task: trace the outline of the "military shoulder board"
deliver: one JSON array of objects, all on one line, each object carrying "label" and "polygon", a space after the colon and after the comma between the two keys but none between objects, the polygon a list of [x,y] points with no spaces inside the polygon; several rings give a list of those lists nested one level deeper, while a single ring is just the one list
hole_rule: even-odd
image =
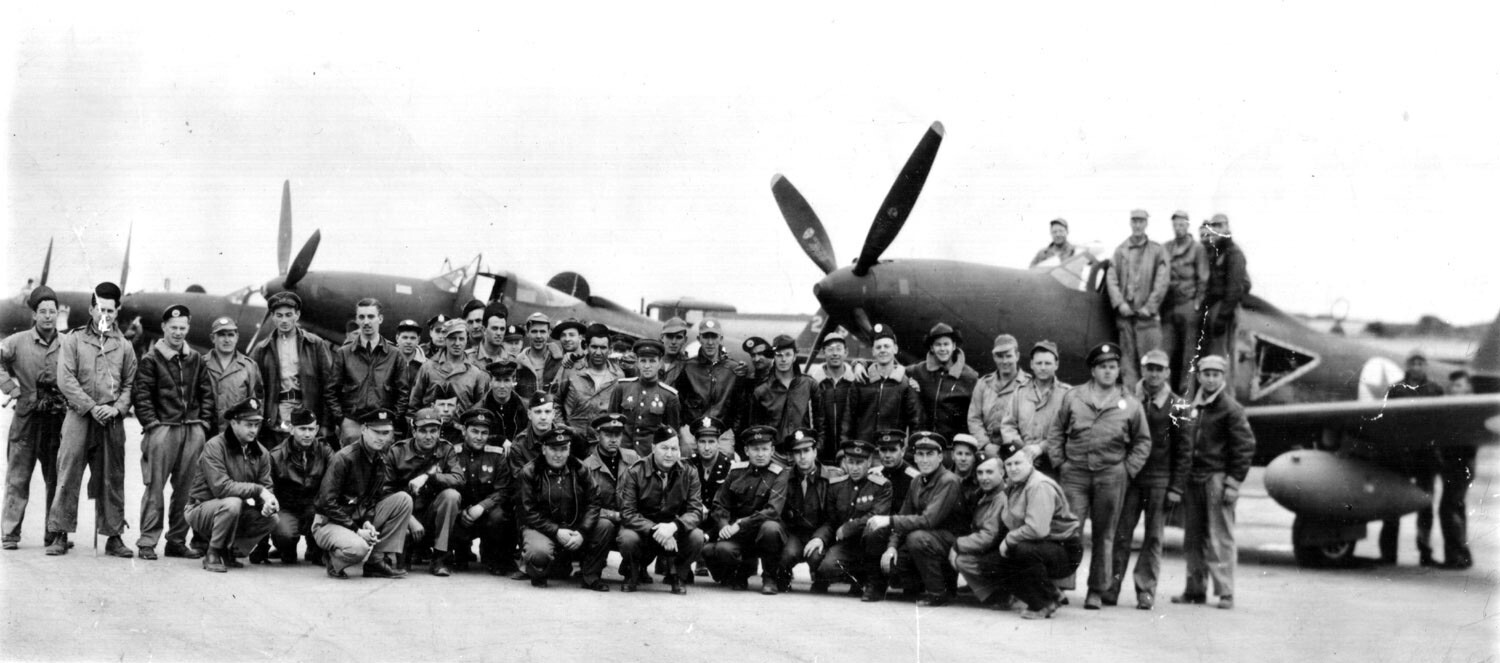
[{"label": "military shoulder board", "polygon": [[676,396],[679,392],[673,387],[669,385],[659,382],[658,385],[664,390]]},{"label": "military shoulder board", "polygon": [[825,473],[824,477],[830,485],[842,482],[849,478],[847,474],[829,475]]},{"label": "military shoulder board", "polygon": [[878,472],[871,472],[867,474],[867,480],[877,485],[886,485],[888,482],[884,475]]},{"label": "military shoulder board", "polygon": [[736,461],[730,464],[730,470],[748,468],[751,464],[747,461]]},{"label": "military shoulder board", "polygon": [[914,479],[919,477],[921,473],[917,469],[913,467],[908,465],[905,469],[905,473],[910,477]]},{"label": "military shoulder board", "polygon": [[616,381],[619,383],[637,382],[639,377],[630,377],[628,378],[622,378]]},{"label": "military shoulder board", "polygon": [[484,452],[501,454],[505,453],[505,449],[503,447],[490,445],[486,445],[482,448]]},{"label": "military shoulder board", "polygon": [[822,466],[820,476],[825,479],[832,481],[833,480],[846,478],[847,474],[840,468],[826,465]]},{"label": "military shoulder board", "polygon": [[770,463],[768,467],[773,474],[779,474],[787,469],[774,462]]}]

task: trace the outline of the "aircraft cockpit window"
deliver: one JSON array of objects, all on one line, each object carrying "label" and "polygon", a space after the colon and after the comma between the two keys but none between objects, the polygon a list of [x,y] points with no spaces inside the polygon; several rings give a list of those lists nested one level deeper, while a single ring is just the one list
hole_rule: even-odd
[{"label": "aircraft cockpit window", "polygon": [[516,278],[516,301],[524,303],[552,307],[568,307],[582,304],[581,300],[556,289],[534,283],[524,279]]},{"label": "aircraft cockpit window", "polygon": [[1251,399],[1256,400],[1289,383],[1310,371],[1319,364],[1318,354],[1283,341],[1254,333],[1255,379],[1251,386]]},{"label": "aircraft cockpit window", "polygon": [[461,286],[468,280],[468,268],[465,266],[457,268],[431,279],[430,282],[441,291],[451,293],[456,293]]},{"label": "aircraft cockpit window", "polygon": [[1067,288],[1086,292],[1089,288],[1088,278],[1093,262],[1088,255],[1078,254],[1050,268],[1049,273],[1052,277]]}]

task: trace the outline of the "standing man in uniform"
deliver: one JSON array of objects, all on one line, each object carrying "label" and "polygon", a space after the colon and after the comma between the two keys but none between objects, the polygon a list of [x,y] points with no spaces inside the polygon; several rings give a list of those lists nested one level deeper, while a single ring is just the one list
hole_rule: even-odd
[{"label": "standing man in uniform", "polygon": [[[168,528],[165,554],[170,557],[199,558],[203,554],[185,545],[189,527],[184,515],[199,457],[216,410],[211,381],[203,357],[184,342],[190,326],[190,310],[181,304],[168,307],[162,314],[162,336],[139,361],[132,396],[136,417],[144,430],[141,444],[143,479],[146,487],[141,502],[140,536],[137,541],[138,555],[142,560],[157,560],[155,546],[162,533],[164,509]],[[169,483],[173,493],[169,506],[163,503],[165,489]]]},{"label": "standing man in uniform", "polygon": [[1188,566],[1184,594],[1172,598],[1173,603],[1203,604],[1207,599],[1207,581],[1212,578],[1219,609],[1233,608],[1233,576],[1237,558],[1233,529],[1239,488],[1247,476],[1254,454],[1256,442],[1242,406],[1235,400],[1231,389],[1225,389],[1227,363],[1221,356],[1209,355],[1199,360],[1198,390],[1193,403],[1196,430],[1192,447],[1192,465],[1184,500],[1184,555]]},{"label": "standing man in uniform", "polygon": [[275,328],[271,334],[251,348],[249,356],[261,370],[261,381],[265,388],[265,416],[276,434],[283,436],[289,431],[289,416],[292,409],[303,407],[318,416],[320,423],[320,437],[327,438],[333,421],[326,388],[331,380],[332,365],[331,350],[325,340],[299,327],[302,299],[295,293],[283,291],[272,295],[268,301],[268,309]]},{"label": "standing man in uniform", "polygon": [[1011,412],[1011,403],[1018,389],[1030,382],[1030,376],[1019,369],[1019,344],[1015,337],[1005,332],[996,337],[992,350],[992,357],[997,370],[980,378],[975,387],[967,416],[968,432],[979,441],[981,450],[986,450],[993,443],[997,448],[1001,441],[1001,429],[1003,420]]},{"label": "standing man in uniform", "polygon": [[532,587],[546,587],[555,562],[563,562],[569,570],[573,560],[581,561],[581,588],[593,591],[608,592],[600,577],[607,560],[611,539],[604,536],[609,527],[599,527],[600,500],[593,482],[579,460],[572,453],[572,448],[582,443],[579,435],[568,428],[558,428],[542,439],[542,455],[524,466],[519,476],[522,525],[522,556]]},{"label": "standing man in uniform", "polygon": [[502,360],[511,354],[507,352],[504,343],[508,318],[508,309],[504,303],[496,301],[487,305],[482,311],[483,321],[480,335],[481,341],[468,350],[469,359],[474,365],[482,367],[494,362]]},{"label": "standing man in uniform", "polygon": [[[1472,445],[1456,445],[1450,444],[1439,449],[1442,492],[1438,505],[1438,522],[1443,536],[1445,552],[1442,568],[1460,570],[1471,568],[1473,563],[1467,537],[1467,520],[1466,497],[1474,476],[1474,464],[1478,448]],[[1469,372],[1463,368],[1449,373],[1447,395],[1460,396],[1474,393]]]},{"label": "standing man in uniform", "polygon": [[723,418],[729,429],[742,429],[750,425],[756,388],[771,376],[773,368],[774,353],[769,342],[762,338],[753,336],[742,342],[742,349],[750,356],[751,364],[737,367],[736,382],[731,400],[733,404],[731,415]]},{"label": "standing man in uniform", "polygon": [[[679,379],[673,385],[678,390],[685,421],[697,421],[707,418],[724,419],[733,415],[732,401],[738,373],[745,371],[742,363],[729,357],[722,347],[722,325],[718,319],[705,318],[698,323],[699,352],[683,366]],[[734,432],[720,427],[720,433],[727,432],[732,444]],[[691,440],[696,456],[696,438],[684,437],[684,441]],[[716,439],[708,442],[716,444]]]},{"label": "standing man in uniform", "polygon": [[1085,609],[1099,610],[1112,581],[1114,540],[1127,485],[1135,478],[1151,453],[1150,429],[1141,403],[1120,387],[1119,380],[1120,347],[1105,342],[1094,347],[1087,355],[1092,377],[1089,383],[1065,393],[1044,445],[1054,467],[1059,468],[1062,486],[1069,506],[1081,522],[1091,518],[1092,548]]},{"label": "standing man in uniform", "polygon": [[658,379],[664,347],[660,340],[642,339],[635,343],[633,350],[636,357],[637,377],[619,379],[610,398],[608,412],[625,415],[631,442],[636,451],[643,456],[652,452],[656,428],[664,424],[679,434],[683,428],[677,390]]},{"label": "standing man in uniform", "polygon": [[106,554],[130,559],[134,553],[120,540],[124,527],[124,434],[122,416],[129,410],[137,366],[135,351],[115,325],[121,294],[120,287],[105,281],[95,287],[91,296],[89,326],[61,336],[57,357],[57,385],[69,404],[60,433],[57,492],[46,522],[51,542],[44,551],[48,555],[63,555],[69,550],[67,535],[75,530],[82,471],[87,464],[91,477],[89,491],[96,501],[96,532],[107,535]]},{"label": "standing man in uniform", "polygon": [[[312,527],[316,513],[315,503],[333,451],[317,437],[317,420],[311,412],[299,407],[290,414],[292,432],[289,443],[280,445],[270,453],[273,488],[281,504],[276,523],[270,537],[283,564],[294,565],[298,562],[297,549],[300,540],[306,539],[305,559],[310,563],[323,564],[323,552],[314,540]],[[252,553],[250,562],[257,563],[257,556]]]},{"label": "standing man in uniform", "polygon": [[467,332],[465,341],[466,349],[471,349],[479,344],[483,334],[486,316],[484,312],[486,308],[486,303],[478,299],[470,299],[464,306],[462,310],[462,316]]},{"label": "standing man in uniform", "polygon": [[799,428],[811,428],[816,421],[812,408],[816,395],[817,382],[800,371],[795,341],[791,336],[782,334],[773,339],[772,347],[774,354],[772,375],[755,388],[750,424],[772,426],[777,432],[776,440],[784,439]]},{"label": "standing man in uniform", "polygon": [[[421,326],[411,319],[399,321],[396,328],[395,345],[400,355],[401,376],[400,381],[404,388],[409,389],[422,365],[426,360],[426,355],[419,346],[420,336],[422,330]],[[406,400],[407,394],[402,393],[401,397],[402,401]]]},{"label": "standing man in uniform", "polygon": [[385,451],[392,443],[396,414],[386,409],[367,410],[360,418],[362,426],[360,443],[341,448],[331,459],[317,499],[314,539],[323,550],[327,575],[336,579],[347,579],[346,568],[363,563],[365,577],[402,578],[407,573],[393,566],[387,556],[402,553],[412,510],[412,498],[404,492],[392,492],[389,486],[391,469],[386,461]]},{"label": "standing man in uniform", "polygon": [[762,568],[762,594],[773,595],[777,593],[778,568],[781,550],[785,544],[785,535],[780,519],[785,503],[790,472],[771,460],[777,432],[771,426],[755,425],[742,431],[741,440],[748,460],[732,464],[730,473],[714,498],[713,519],[721,525],[717,541],[703,548],[704,559],[715,579],[733,589],[746,590],[748,577],[754,573],[755,561],[759,561]]},{"label": "standing man in uniform", "polygon": [[822,347],[824,362],[809,369],[808,374],[818,385],[818,397],[814,405],[815,428],[820,431],[822,443],[818,453],[819,461],[828,464],[836,463],[837,454],[844,440],[850,439],[852,432],[844,427],[848,424],[845,415],[852,406],[855,374],[853,366],[846,362],[847,354],[846,335],[840,330],[835,330],[825,335]]},{"label": "standing man in uniform", "polygon": [[1002,422],[1001,430],[1003,441],[1015,443],[1028,448],[1029,455],[1038,460],[1045,472],[1052,476],[1057,475],[1057,468],[1053,466],[1042,448],[1065,395],[1073,387],[1055,378],[1059,365],[1058,347],[1049,340],[1041,340],[1032,345],[1029,363],[1033,376],[1029,382],[1018,389]]},{"label": "standing man in uniform", "polygon": [[660,338],[664,348],[660,371],[660,379],[665,384],[675,386],[689,358],[684,348],[686,341],[686,335],[689,328],[686,322],[678,317],[673,317],[664,323]]},{"label": "standing man in uniform", "polygon": [[[15,408],[8,435],[7,476],[3,520],[3,550],[18,549],[23,519],[29,500],[33,468],[40,463],[45,489],[44,529],[47,513],[51,510],[57,485],[57,466],[61,430],[68,405],[58,385],[58,352],[60,344],[57,328],[58,302],[54,290],[44,285],[32,288],[26,297],[27,306],[33,311],[33,328],[0,340],[0,388]],[[43,544],[50,544],[53,535],[48,533]]]},{"label": "standing man in uniform", "polygon": [[832,542],[813,576],[812,594],[826,593],[830,583],[848,580],[850,587],[849,595],[862,596],[864,585],[884,549],[884,541],[876,538],[869,539],[877,549],[870,550],[865,534],[869,517],[877,515],[889,515],[891,507],[891,485],[881,473],[870,470],[875,446],[864,440],[848,440],[843,443],[841,467],[845,478],[830,478],[829,483],[829,525],[832,529]]},{"label": "standing man in uniform", "polygon": [[945,323],[939,322],[931,328],[925,340],[927,355],[925,360],[906,366],[906,372],[919,386],[918,394],[928,427],[950,441],[954,435],[967,432],[967,419],[979,375],[966,364],[961,344],[963,335]]},{"label": "standing man in uniform", "polygon": [[594,439],[590,423],[601,414],[607,412],[612,394],[618,381],[624,378],[623,371],[608,359],[610,334],[607,328],[600,324],[592,324],[585,331],[585,358],[572,367],[559,373],[557,399],[561,409],[561,420],[568,426],[576,431],[584,431],[585,438],[579,446],[581,451],[586,453],[590,442]]},{"label": "standing man in uniform", "polygon": [[967,533],[968,521],[959,513],[960,483],[958,477],[942,466],[947,441],[932,431],[916,431],[909,440],[920,476],[914,481],[898,514],[891,516],[872,516],[868,522],[866,537],[886,539],[886,548],[880,559],[880,564],[862,599],[867,602],[883,600],[890,576],[895,575],[900,579],[908,595],[921,591],[920,606],[935,607],[946,605],[954,597],[951,588],[956,582],[956,570],[949,566],[949,554],[958,536]]},{"label": "standing man in uniform", "polygon": [[1210,263],[1209,279],[1202,303],[1202,312],[1200,354],[1216,354],[1229,360],[1234,359],[1233,348],[1237,310],[1244,297],[1250,293],[1251,284],[1245,255],[1234,241],[1226,214],[1216,214],[1204,224]]},{"label": "standing man in uniform", "polygon": [[[1431,500],[1439,467],[1440,451],[1433,439],[1409,440],[1414,446],[1405,448],[1382,463],[1389,469],[1409,478],[1429,499],[1428,504],[1417,512],[1415,541],[1419,554],[1419,564],[1424,567],[1434,567],[1438,565],[1432,553],[1431,538],[1433,515]],[[1407,354],[1405,373],[1402,380],[1390,386],[1386,395],[1387,399],[1441,397],[1445,393],[1442,386],[1428,377],[1425,350],[1415,349]],[[1379,539],[1380,557],[1383,564],[1396,564],[1401,517],[1384,519]]]},{"label": "standing man in uniform", "polygon": [[1049,230],[1051,237],[1051,242],[1037,253],[1033,258],[1029,267],[1034,267],[1051,258],[1056,257],[1059,262],[1065,261],[1077,253],[1078,247],[1068,242],[1069,229],[1068,222],[1062,218],[1056,218],[1049,223]]},{"label": "standing man in uniform", "polygon": [[275,527],[280,507],[278,498],[274,493],[269,453],[257,442],[259,427],[263,420],[261,403],[255,397],[240,402],[225,412],[230,421],[222,433],[207,441],[202,450],[191,491],[191,506],[187,508],[186,516],[197,538],[209,541],[209,548],[203,560],[203,569],[220,573],[244,566],[235,559],[239,553],[249,551]]},{"label": "standing man in uniform", "polygon": [[452,388],[457,397],[458,412],[463,412],[481,402],[488,391],[490,377],[486,372],[470,363],[465,349],[467,332],[463,322],[458,320],[450,320],[443,326],[447,345],[442,355],[429,359],[423,366],[410,390],[407,404],[408,412],[431,406],[435,400],[435,390],[440,385],[447,385]]},{"label": "standing man in uniform", "polygon": [[875,439],[877,431],[890,429],[901,430],[903,439],[909,431],[921,428],[924,420],[919,394],[919,386],[896,360],[899,349],[894,332],[888,325],[878,323],[873,326],[874,335],[872,348],[874,363],[867,367],[865,378],[857,382],[854,389],[853,407],[848,411],[851,425],[846,428],[855,439]]},{"label": "standing man in uniform", "polygon": [[562,364],[556,376],[548,383],[549,387],[555,390],[557,386],[567,379],[567,373],[582,363],[585,358],[584,341],[584,334],[587,328],[582,322],[575,318],[570,317],[559,323],[551,329],[550,336],[557,344],[562,353]]},{"label": "standing man in uniform", "polygon": [[400,398],[407,387],[401,382],[404,369],[402,356],[393,344],[380,336],[380,327],[383,322],[383,306],[377,299],[365,298],[357,302],[355,312],[357,333],[346,343],[332,351],[331,385],[329,389],[330,414],[340,423],[339,446],[351,445],[360,434],[360,424],[353,418],[356,412],[372,408],[384,408],[397,412],[401,412]]},{"label": "standing man in uniform", "polygon": [[212,321],[211,328],[213,348],[204,360],[214,394],[215,411],[210,430],[218,433],[225,421],[223,414],[229,407],[251,397],[263,400],[264,396],[260,369],[247,355],[237,349],[239,339],[237,323],[231,316],[221,316]]},{"label": "standing man in uniform", "polygon": [[528,399],[536,390],[545,390],[552,382],[562,365],[563,358],[561,347],[549,342],[551,326],[550,318],[541,312],[535,312],[526,319],[525,330],[527,347],[519,353],[516,359],[521,368],[518,374],[518,391],[522,397]]},{"label": "standing man in uniform", "polygon": [[1133,385],[1138,378],[1136,367],[1144,353],[1162,346],[1160,306],[1166,294],[1170,280],[1170,270],[1165,249],[1146,235],[1148,216],[1146,211],[1138,209],[1131,212],[1130,220],[1131,236],[1115,250],[1112,264],[1107,274],[1107,287],[1116,315],[1116,325],[1120,342],[1122,371],[1125,383]]},{"label": "standing man in uniform", "polygon": [[[1179,210],[1171,218],[1175,238],[1165,245],[1170,264],[1170,279],[1167,295],[1161,306],[1162,334],[1162,346],[1171,362],[1178,367],[1192,366],[1196,360],[1198,348],[1200,313],[1202,301],[1207,289],[1210,272],[1210,263],[1207,249],[1192,236],[1187,212]],[[1188,393],[1191,388],[1192,371],[1182,370],[1174,390],[1180,393]]]},{"label": "standing man in uniform", "polygon": [[799,429],[783,440],[783,454],[791,458],[792,466],[788,480],[785,505],[780,517],[783,527],[785,542],[780,552],[776,590],[789,593],[794,567],[805,561],[811,574],[815,576],[825,554],[833,542],[833,525],[831,516],[830,481],[844,475],[839,469],[822,465],[818,461],[818,441],[816,433],[810,429]]},{"label": "standing man in uniform", "polygon": [[1143,513],[1145,518],[1145,532],[1134,575],[1138,609],[1149,610],[1154,604],[1162,547],[1162,539],[1168,513],[1178,505],[1184,492],[1192,456],[1186,423],[1190,414],[1187,402],[1171,391],[1169,360],[1165,352],[1155,349],[1142,358],[1143,379],[1135,388],[1135,396],[1144,408],[1152,440],[1150,456],[1144,466],[1127,487],[1116,532],[1111,586],[1102,598],[1105,605],[1116,603],[1128,565],[1134,531]]},{"label": "standing man in uniform", "polygon": [[424,355],[430,359],[441,354],[446,346],[446,338],[443,331],[444,326],[450,320],[449,316],[440,313],[430,318],[426,324],[428,339],[420,348]]},{"label": "standing man in uniform", "polygon": [[704,509],[696,473],[678,463],[680,452],[676,430],[661,424],[655,430],[651,455],[624,471],[619,488],[622,524],[616,539],[622,560],[623,592],[635,592],[649,562],[657,556],[667,557],[676,566],[668,578],[671,594],[686,594],[686,584],[692,573],[691,564],[704,547],[704,535],[698,528]]}]

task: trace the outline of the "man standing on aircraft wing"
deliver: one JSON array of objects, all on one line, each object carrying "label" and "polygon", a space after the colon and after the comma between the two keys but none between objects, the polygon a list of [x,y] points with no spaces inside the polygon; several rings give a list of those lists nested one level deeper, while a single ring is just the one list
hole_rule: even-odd
[{"label": "man standing on aircraft wing", "polygon": [[121,294],[119,286],[108,282],[97,284],[91,296],[89,325],[61,336],[57,358],[57,382],[69,408],[62,425],[58,458],[58,487],[46,524],[52,542],[45,548],[46,555],[64,555],[69,547],[66,535],[75,531],[83,468],[87,465],[91,476],[89,491],[96,501],[96,532],[107,535],[106,553],[114,557],[132,558],[134,553],[120,540],[125,526],[124,510],[125,444],[122,418],[131,405],[131,391],[137,369],[136,353],[115,325]]},{"label": "man standing on aircraft wing", "polygon": [[1050,476],[1056,476],[1057,469],[1043,452],[1042,447],[1063,400],[1063,396],[1073,387],[1055,378],[1059,365],[1057,345],[1049,340],[1040,340],[1033,345],[1029,354],[1029,364],[1033,373],[1030,381],[1018,389],[1001,424],[1001,436],[996,442],[1009,442],[1025,446],[1032,457],[1038,459],[1041,468]]},{"label": "man standing on aircraft wing", "polygon": [[463,321],[454,319],[444,324],[444,334],[447,344],[442,355],[430,359],[424,364],[411,388],[407,404],[408,412],[431,406],[435,400],[435,391],[439,385],[449,385],[457,396],[458,411],[462,413],[482,401],[488,389],[490,377],[486,372],[470,363],[466,350],[466,328]]},{"label": "man standing on aircraft wing", "polygon": [[622,414],[626,416],[627,431],[634,449],[643,456],[651,453],[655,428],[663,424],[680,433],[682,425],[678,395],[675,389],[659,381],[660,362],[665,349],[661,342],[651,339],[641,339],[633,346],[638,373],[637,377],[620,379],[610,397],[608,412]]},{"label": "man standing on aircraft wing", "polygon": [[443,353],[446,343],[443,329],[450,317],[441,313],[429,318],[426,324],[426,328],[428,335],[428,340],[421,345],[420,349],[427,358],[435,358]]},{"label": "man standing on aircraft wing", "polygon": [[[729,357],[722,347],[722,326],[719,320],[712,318],[705,318],[698,323],[698,340],[700,344],[698,354],[686,363],[678,380],[674,385],[678,389],[685,421],[700,421],[706,417],[722,419],[733,415],[732,406],[738,372],[743,371],[741,362]],[[732,443],[734,435],[733,430],[725,431],[721,427]]]},{"label": "man standing on aircraft wing", "polygon": [[967,419],[968,432],[978,440],[981,450],[986,450],[992,445],[998,446],[1001,442],[1001,428],[1004,418],[1011,412],[1011,403],[1019,388],[1027,384],[1031,379],[1028,374],[1018,369],[1019,347],[1017,339],[1008,333],[1002,333],[995,338],[992,350],[992,357],[997,370],[980,378],[974,388]]},{"label": "man standing on aircraft wing", "polygon": [[1171,599],[1173,603],[1203,604],[1207,599],[1207,579],[1212,578],[1219,609],[1233,608],[1233,576],[1237,560],[1233,531],[1239,488],[1247,475],[1254,455],[1256,442],[1242,406],[1235,400],[1232,389],[1226,387],[1227,362],[1216,354],[1198,360],[1198,391],[1193,401],[1195,434],[1192,446],[1192,463],[1184,499],[1184,556],[1188,567],[1184,593]]},{"label": "man standing on aircraft wing", "polygon": [[267,304],[274,329],[270,335],[251,348],[249,355],[261,370],[262,384],[266,386],[265,415],[278,441],[288,433],[290,411],[300,406],[315,413],[321,422],[320,437],[328,438],[332,412],[327,401],[332,396],[325,391],[331,380],[332,362],[330,346],[323,338],[299,328],[303,302],[296,293],[283,291],[272,295]]},{"label": "man standing on aircraft wing", "polygon": [[1210,260],[1210,275],[1202,303],[1199,354],[1217,354],[1223,357],[1233,358],[1233,343],[1237,310],[1244,297],[1250,293],[1251,285],[1244,253],[1233,240],[1227,215],[1217,214],[1203,224]]},{"label": "man standing on aircraft wing", "polygon": [[357,333],[345,344],[333,350],[329,403],[334,421],[340,421],[339,443],[343,446],[354,443],[360,434],[360,425],[354,418],[356,412],[372,408],[383,408],[401,412],[399,399],[408,388],[402,383],[403,359],[394,344],[379,336],[383,319],[383,304],[374,298],[363,298],[356,303],[355,314]]},{"label": "man standing on aircraft wing", "polygon": [[[1167,295],[1161,305],[1162,335],[1162,346],[1171,362],[1180,368],[1192,365],[1197,357],[1201,304],[1207,289],[1210,271],[1209,251],[1190,233],[1190,223],[1188,213],[1179,209],[1171,218],[1175,238],[1164,246],[1169,256],[1170,270],[1170,282]],[[1178,393],[1190,392],[1193,372],[1182,369],[1176,383]]]},{"label": "man standing on aircraft wing", "polygon": [[1111,302],[1116,314],[1116,325],[1120,342],[1122,372],[1125,384],[1134,384],[1138,378],[1137,369],[1141,355],[1162,345],[1160,306],[1167,293],[1171,272],[1165,249],[1145,235],[1149,214],[1144,210],[1132,210],[1130,217],[1131,236],[1116,249],[1106,280]]},{"label": "man standing on aircraft wing", "polygon": [[1120,349],[1116,344],[1106,343],[1094,347],[1086,356],[1093,376],[1089,384],[1065,392],[1044,447],[1059,473],[1068,504],[1081,522],[1091,519],[1092,549],[1085,609],[1098,610],[1111,583],[1114,537],[1127,485],[1140,472],[1151,452],[1151,433],[1141,403],[1119,385]]},{"label": "man standing on aircraft wing", "polygon": [[1028,267],[1035,267],[1049,259],[1054,257],[1061,261],[1065,261],[1079,251],[1078,247],[1068,242],[1069,229],[1068,222],[1062,218],[1056,218],[1049,223],[1049,229],[1052,240],[1049,245],[1038,251]]},{"label": "man standing on aircraft wing", "polygon": [[582,362],[585,358],[584,343],[584,333],[588,327],[576,318],[569,317],[551,328],[550,335],[562,352],[563,358],[561,367],[557,375],[549,385],[555,386],[563,379],[566,372]]},{"label": "man standing on aircraft wing", "polygon": [[[60,342],[57,327],[58,303],[55,291],[44,285],[30,289],[26,296],[26,303],[33,313],[33,325],[31,329],[10,336],[0,342],[0,389],[15,406],[8,437],[6,488],[3,523],[3,548],[10,551],[18,548],[22,524],[30,494],[33,468],[40,463],[45,489],[45,506],[42,516],[44,527],[47,515],[53,504],[57,482],[57,465],[61,430],[68,404],[58,386],[57,373]],[[55,535],[49,532],[43,544],[50,544]]]},{"label": "man standing on aircraft wing", "polygon": [[921,428],[924,420],[918,392],[920,388],[896,360],[899,349],[894,331],[887,325],[878,323],[873,326],[873,347],[874,363],[868,366],[864,379],[856,383],[853,404],[848,413],[851,425],[845,427],[855,439],[874,440],[878,430],[895,429],[904,432]]},{"label": "man standing on aircraft wing", "polygon": [[929,428],[950,440],[957,434],[967,432],[967,415],[979,375],[966,365],[962,344],[962,335],[946,323],[938,322],[928,333],[925,342],[928,351],[926,359],[907,366],[906,371],[919,386],[919,398]]}]

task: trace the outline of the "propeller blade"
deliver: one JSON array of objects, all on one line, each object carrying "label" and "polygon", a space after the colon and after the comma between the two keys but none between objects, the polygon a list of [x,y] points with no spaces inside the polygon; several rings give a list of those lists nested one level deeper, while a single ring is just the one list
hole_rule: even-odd
[{"label": "propeller blade", "polygon": [[856,307],[853,311],[854,320],[857,327],[856,331],[862,339],[873,339],[874,333],[874,327],[866,310],[862,307]]},{"label": "propeller blade", "polygon": [[283,289],[293,289],[296,285],[306,274],[320,242],[321,238],[321,229],[315,231],[299,252],[287,271],[283,284]]},{"label": "propeller blade", "polygon": [[288,265],[290,256],[292,237],[292,222],[289,180],[285,180],[282,195],[277,251],[279,274],[284,276],[288,274]]},{"label": "propeller blade", "polygon": [[124,256],[119,286],[122,293],[126,292],[126,287],[130,266],[130,256],[133,239],[133,222],[128,232],[127,239],[127,245]]},{"label": "propeller blade", "polygon": [[773,176],[771,186],[774,197],[789,228],[803,250],[814,263],[827,275],[836,269],[837,261],[829,238],[822,224],[810,205],[790,181],[780,174]]},{"label": "propeller blade", "polygon": [[918,144],[893,184],[873,222],[853,272],[857,276],[864,276],[897,236],[911,212],[929,174],[945,132],[943,125],[939,122],[934,122]]},{"label": "propeller blade", "polygon": [[46,285],[50,271],[50,264],[52,256],[54,239],[49,239],[49,246],[44,261],[44,265],[41,273],[39,285]]}]

